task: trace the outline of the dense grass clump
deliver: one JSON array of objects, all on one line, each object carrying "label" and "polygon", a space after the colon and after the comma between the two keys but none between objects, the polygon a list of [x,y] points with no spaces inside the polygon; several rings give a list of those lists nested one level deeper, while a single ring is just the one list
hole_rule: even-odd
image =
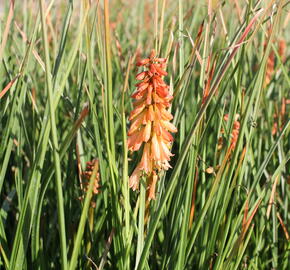
[{"label": "dense grass clump", "polygon": [[290,183],[290,135],[289,120],[290,100],[289,1],[241,1],[137,0],[111,1],[11,0],[0,3],[0,269],[221,269],[290,269],[289,207]]}]

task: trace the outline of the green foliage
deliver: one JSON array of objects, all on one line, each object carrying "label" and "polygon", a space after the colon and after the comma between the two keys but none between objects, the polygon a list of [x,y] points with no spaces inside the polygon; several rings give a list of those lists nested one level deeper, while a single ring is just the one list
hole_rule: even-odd
[{"label": "green foliage", "polygon": [[[23,0],[0,3],[0,269],[245,269],[290,269],[289,210],[289,184],[290,132],[289,123],[290,97],[289,26],[288,1],[213,1],[164,0],[156,1],[133,0],[117,1],[43,1]],[[135,91],[136,60],[148,55],[154,47],[160,56],[168,58],[166,79],[174,96],[171,112],[174,116],[173,122],[178,128],[172,148],[171,169],[160,175],[155,199],[148,204],[146,200],[146,184],[142,181],[139,191],[129,190],[128,180],[140,158],[140,154],[128,152],[127,144],[128,116],[132,108],[131,94]],[[83,189],[81,172],[86,170],[86,163],[96,158],[99,164],[92,172],[87,191]],[[94,180],[99,173],[101,187],[98,194],[93,194]],[[239,121],[239,132],[233,148],[233,129]]]}]

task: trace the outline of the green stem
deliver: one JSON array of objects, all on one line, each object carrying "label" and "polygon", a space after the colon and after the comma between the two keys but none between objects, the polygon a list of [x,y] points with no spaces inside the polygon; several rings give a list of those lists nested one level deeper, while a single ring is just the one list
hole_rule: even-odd
[{"label": "green stem", "polygon": [[99,164],[95,163],[92,175],[90,179],[90,182],[88,190],[86,195],[84,204],[83,209],[81,214],[81,218],[79,224],[76,238],[72,254],[69,270],[73,270],[76,268],[79,251],[81,247],[81,242],[83,237],[85,225],[86,224],[88,212],[92,196],[92,192],[94,184],[94,180],[98,170],[98,165]]},{"label": "green stem", "polygon": [[46,81],[48,93],[49,105],[50,112],[51,132],[52,137],[53,153],[55,169],[55,175],[57,191],[58,214],[59,224],[59,228],[61,251],[62,269],[67,270],[67,256],[66,237],[65,222],[64,207],[64,203],[62,189],[61,171],[60,162],[58,141],[56,125],[54,108],[53,99],[53,93],[51,77],[51,70],[49,56],[49,48],[47,34],[45,19],[44,5],[43,0],[40,0],[41,26],[42,24],[42,36],[45,54]]},{"label": "green stem", "polygon": [[109,2],[110,1],[106,0],[104,2],[104,8],[105,30],[105,43],[106,61],[107,89],[107,108],[108,124],[109,136],[110,144],[110,148],[113,160],[115,161],[115,150],[114,131],[114,127],[113,108],[113,104],[112,83],[112,73],[111,52],[111,47],[110,49],[111,41],[110,35],[109,16]]},{"label": "green stem", "polygon": [[139,215],[138,230],[137,251],[136,258],[136,264],[135,268],[136,270],[140,259],[144,244],[144,225],[145,209],[145,205],[146,189],[145,184],[146,186],[144,179],[141,180],[140,197]]}]

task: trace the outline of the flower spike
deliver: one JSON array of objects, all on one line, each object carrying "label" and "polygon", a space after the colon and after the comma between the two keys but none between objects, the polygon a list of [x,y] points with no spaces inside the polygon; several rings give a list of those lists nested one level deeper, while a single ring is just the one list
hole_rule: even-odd
[{"label": "flower spike", "polygon": [[158,178],[158,173],[164,170],[171,168],[169,163],[170,159],[173,155],[170,151],[173,140],[171,133],[177,132],[176,127],[169,121],[174,118],[168,110],[171,105],[170,103],[173,98],[169,91],[169,87],[162,78],[168,74],[164,69],[166,64],[167,59],[163,58],[157,58],[154,49],[150,54],[149,58],[144,59],[137,62],[137,67],[144,67],[143,71],[137,74],[136,79],[140,82],[136,84],[137,90],[133,93],[132,98],[136,100],[133,104],[133,109],[129,117],[131,124],[128,134],[128,147],[130,151],[137,151],[143,146],[143,151],[141,160],[133,172],[129,180],[130,187],[134,190],[138,189],[140,179],[143,175],[147,180],[148,196],[148,200],[155,199],[155,191]]}]

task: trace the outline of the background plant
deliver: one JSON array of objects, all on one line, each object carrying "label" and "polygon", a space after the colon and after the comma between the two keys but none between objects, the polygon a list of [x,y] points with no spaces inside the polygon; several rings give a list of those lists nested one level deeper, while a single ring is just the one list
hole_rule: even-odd
[{"label": "background plant", "polygon": [[[289,156],[289,103],[289,7],[289,1],[189,1],[185,0],[125,1],[49,1],[11,1],[0,2],[0,199],[0,264],[3,269],[268,269],[289,269]],[[128,117],[132,107],[131,96],[135,90],[136,62],[149,55],[151,49],[155,49],[159,57],[167,57],[166,81],[174,98],[171,110],[174,125],[178,128],[172,149],[171,169],[162,174],[158,183],[156,198],[146,207],[145,188],[137,192],[129,191],[128,178],[140,160],[140,154],[128,152],[127,141]],[[86,163],[97,158],[97,165],[90,169],[91,178],[84,189],[82,184]],[[98,193],[94,194],[96,176],[99,180]]]}]

